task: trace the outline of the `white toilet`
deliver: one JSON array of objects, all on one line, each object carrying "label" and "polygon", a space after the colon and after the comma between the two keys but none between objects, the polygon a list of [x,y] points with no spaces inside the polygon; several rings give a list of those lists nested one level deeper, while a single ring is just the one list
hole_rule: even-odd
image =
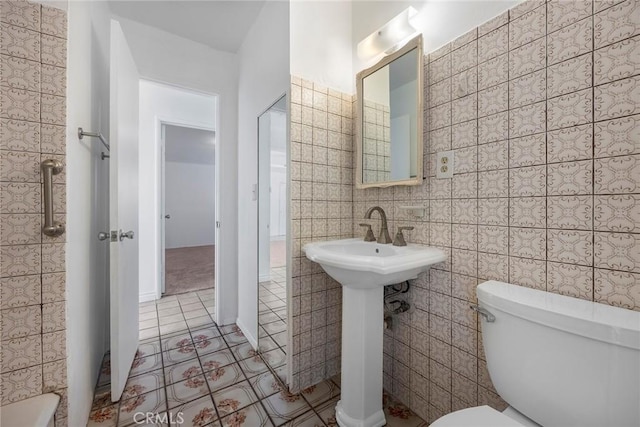
[{"label": "white toilet", "polygon": [[454,412],[437,419],[430,427],[517,427],[541,425],[547,427],[615,427],[640,427],[640,312],[614,307],[495,281],[479,284],[477,291],[480,314],[482,318],[482,334],[488,369],[493,383],[500,396],[511,406],[502,413],[487,406],[475,407]]},{"label": "white toilet", "polygon": [[48,393],[30,398],[0,407],[0,426],[5,427],[54,427],[54,415],[60,400],[60,396],[52,393]]}]

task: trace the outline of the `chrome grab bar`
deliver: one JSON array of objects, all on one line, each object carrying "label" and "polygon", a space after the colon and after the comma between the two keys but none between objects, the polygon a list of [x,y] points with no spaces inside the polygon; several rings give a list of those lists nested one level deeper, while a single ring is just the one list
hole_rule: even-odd
[{"label": "chrome grab bar", "polygon": [[476,304],[472,304],[471,306],[470,304],[470,308],[475,311],[480,315],[485,318],[486,321],[490,323],[494,322],[496,319],[494,315],[492,313]]},{"label": "chrome grab bar", "polygon": [[62,163],[55,159],[48,159],[41,162],[41,170],[43,175],[44,185],[44,220],[45,222],[42,228],[42,233],[48,236],[55,237],[62,235],[65,231],[65,225],[54,220],[53,197],[53,175],[56,175],[62,172],[63,168]]}]

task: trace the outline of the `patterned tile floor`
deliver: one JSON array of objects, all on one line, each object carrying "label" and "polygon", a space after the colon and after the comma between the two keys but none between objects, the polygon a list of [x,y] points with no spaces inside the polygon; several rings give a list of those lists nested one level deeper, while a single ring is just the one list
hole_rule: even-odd
[{"label": "patterned tile floor", "polygon": [[[287,337],[286,284],[286,267],[271,268],[271,280],[259,283],[259,343],[260,347],[265,346],[271,348],[278,348],[286,355]],[[265,358],[265,361],[274,369],[279,366],[273,366],[273,362],[279,362],[279,358]],[[283,369],[278,371],[279,377],[286,382],[286,377],[285,370]]]},{"label": "patterned tile floor", "polygon": [[[275,340],[261,342],[261,354],[256,354],[236,325],[217,327],[211,316],[214,304],[213,289],[179,295],[140,305],[141,342],[121,400],[113,405],[110,400],[110,369],[109,354],[105,357],[96,389],[88,426],[118,426],[141,425],[176,426],[244,426],[248,427],[271,426],[336,426],[334,409],[339,397],[339,378],[328,380],[294,395],[282,389],[263,360],[268,357],[276,372],[284,370],[284,351]],[[428,425],[402,405],[385,396],[385,410],[389,426],[425,426]]]}]

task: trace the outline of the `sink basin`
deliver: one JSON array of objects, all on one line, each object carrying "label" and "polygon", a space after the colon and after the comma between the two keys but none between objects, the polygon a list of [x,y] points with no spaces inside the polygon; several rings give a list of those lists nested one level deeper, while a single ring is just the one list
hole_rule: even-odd
[{"label": "sink basin", "polygon": [[445,253],[439,249],[420,245],[409,244],[403,247],[364,241],[360,239],[346,239],[342,240],[309,243],[302,247],[308,259],[321,265],[329,275],[344,286],[355,288],[368,288],[400,283],[408,280],[417,278],[418,274],[427,270],[431,265],[444,261],[446,257]]},{"label": "sink basin", "polygon": [[302,247],[308,259],[321,265],[326,272],[343,286],[342,299],[342,349],[341,398],[336,407],[336,419],[339,427],[380,427],[386,424],[382,403],[384,296],[384,286],[403,282],[417,277],[419,273],[426,271],[434,264],[445,261],[447,255],[439,249],[412,244],[402,247],[363,241],[359,239],[340,240],[310,243]]}]

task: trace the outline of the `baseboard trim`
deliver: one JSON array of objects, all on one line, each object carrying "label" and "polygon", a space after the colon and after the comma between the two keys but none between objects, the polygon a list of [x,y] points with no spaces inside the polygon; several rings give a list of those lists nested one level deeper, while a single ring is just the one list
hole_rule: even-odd
[{"label": "baseboard trim", "polygon": [[254,350],[257,350],[258,346],[258,341],[256,337],[249,333],[247,328],[243,325],[242,321],[238,318],[236,321],[237,326],[239,327],[249,342],[252,346]]},{"label": "baseboard trim", "polygon": [[259,282],[263,282],[270,281],[270,274],[266,274],[264,275],[260,275],[259,278]]},{"label": "baseboard trim", "polygon": [[141,303],[158,300],[157,295],[155,291],[153,292],[149,292],[140,294],[139,297],[139,302]]}]

